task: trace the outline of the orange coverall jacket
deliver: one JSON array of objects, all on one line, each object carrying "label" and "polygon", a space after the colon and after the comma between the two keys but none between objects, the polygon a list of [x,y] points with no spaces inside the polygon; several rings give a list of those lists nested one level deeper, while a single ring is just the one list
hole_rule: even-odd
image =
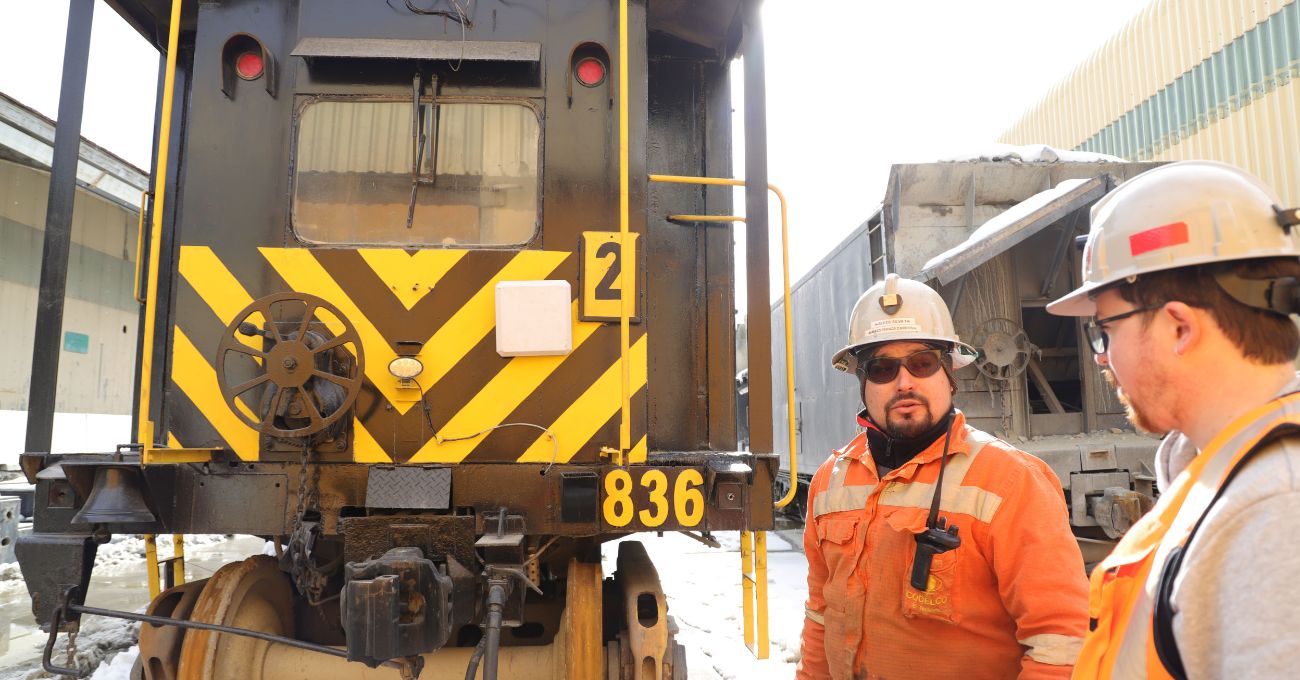
[{"label": "orange coverall jacket", "polygon": [[910,575],[916,544],[914,535],[924,531],[944,444],[942,436],[909,462],[879,478],[864,432],[820,466],[811,483],[804,539],[809,587],[797,679],[817,678],[894,680],[960,678],[1068,678],[1088,626],[1087,585],[1081,553],[1071,532],[1060,481],[1046,463],[968,426],[959,412],[953,422],[939,515],[959,527],[960,547],[934,557],[927,591],[912,589]]}]

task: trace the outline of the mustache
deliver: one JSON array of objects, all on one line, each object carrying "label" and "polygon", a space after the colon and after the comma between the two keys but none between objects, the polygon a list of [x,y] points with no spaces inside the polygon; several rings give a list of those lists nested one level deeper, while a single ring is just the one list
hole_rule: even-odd
[{"label": "mustache", "polygon": [[886,411],[892,408],[898,403],[905,400],[911,400],[916,401],[928,408],[930,404],[928,399],[920,393],[914,392],[906,392],[897,394],[889,400],[885,406]]}]

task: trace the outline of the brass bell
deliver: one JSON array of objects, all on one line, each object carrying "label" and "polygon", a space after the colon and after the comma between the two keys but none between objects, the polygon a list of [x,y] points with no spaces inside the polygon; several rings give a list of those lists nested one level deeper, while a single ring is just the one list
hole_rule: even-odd
[{"label": "brass bell", "polygon": [[72,524],[87,524],[152,523],[157,519],[145,502],[141,472],[133,467],[105,466],[97,468],[94,484],[87,501],[71,521]]}]

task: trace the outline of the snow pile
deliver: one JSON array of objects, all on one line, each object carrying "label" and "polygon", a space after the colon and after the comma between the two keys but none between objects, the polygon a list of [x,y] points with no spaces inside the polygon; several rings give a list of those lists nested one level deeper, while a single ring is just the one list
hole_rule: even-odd
[{"label": "snow pile", "polygon": [[136,645],[115,655],[106,663],[101,664],[90,677],[90,680],[130,680],[130,674],[134,664],[139,655],[139,647]]},{"label": "snow pile", "polygon": [[1002,143],[992,143],[988,147],[972,152],[939,159],[939,162],[998,161],[1022,162],[1026,163],[1039,162],[1126,162],[1122,158],[1106,154],[1058,149],[1044,144],[1031,144],[1019,146]]},{"label": "snow pile", "polygon": [[[124,663],[126,669],[119,674],[101,675],[98,670],[94,677],[100,680],[119,680],[128,678],[130,668],[138,651],[137,643],[140,624],[119,619],[86,616],[82,618],[80,631],[76,641],[75,663],[78,668],[87,670],[99,668],[106,673]],[[0,671],[0,680],[33,680],[58,677],[45,673],[40,666],[40,662],[37,658]],[[53,650],[52,661],[57,665],[67,665],[67,651],[68,635],[60,634]],[[132,648],[136,651],[128,659],[117,660],[128,655],[118,653]],[[104,663],[111,658],[113,663]]]},{"label": "snow pile", "polygon": [[[723,546],[715,550],[680,534],[667,534],[661,537],[645,534],[627,540],[640,540],[656,566],[668,603],[669,612],[680,628],[677,639],[686,649],[689,678],[708,680],[787,680],[793,676],[798,659],[806,589],[807,568],[804,556],[775,533],[768,532],[768,606],[770,654],[768,659],[760,661],[744,645],[739,537],[738,532],[720,532],[714,536]],[[614,573],[617,550],[615,542],[604,547],[604,574]]]},{"label": "snow pile", "polygon": [[[95,561],[95,571],[107,570],[106,574],[119,572],[124,568],[137,569],[139,562],[145,559],[145,545],[142,535],[115,535],[109,543],[99,546]],[[184,546],[187,551],[192,548],[226,541],[230,536],[221,534],[196,534],[184,536]],[[172,556],[172,535],[160,535],[156,540],[160,560]]]}]

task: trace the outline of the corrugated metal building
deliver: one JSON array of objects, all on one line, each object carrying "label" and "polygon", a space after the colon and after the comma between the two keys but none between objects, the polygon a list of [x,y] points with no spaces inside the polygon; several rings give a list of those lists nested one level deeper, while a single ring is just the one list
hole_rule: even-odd
[{"label": "corrugated metal building", "polygon": [[[145,173],[84,139],[81,144],[73,222],[53,448],[61,452],[91,447],[100,450],[129,439],[138,310],[134,290],[139,201],[149,181]],[[27,404],[53,140],[55,123],[0,93],[0,315],[8,331],[0,335],[0,425],[0,465],[15,465],[24,443]]]},{"label": "corrugated metal building", "polygon": [[1292,0],[1155,0],[1002,135],[1001,141],[1014,144],[1038,143],[1117,155],[1132,160],[1216,159],[1246,168],[1276,188],[1287,206],[1300,205],[1300,88],[1295,81],[1300,75],[1300,4]]}]

